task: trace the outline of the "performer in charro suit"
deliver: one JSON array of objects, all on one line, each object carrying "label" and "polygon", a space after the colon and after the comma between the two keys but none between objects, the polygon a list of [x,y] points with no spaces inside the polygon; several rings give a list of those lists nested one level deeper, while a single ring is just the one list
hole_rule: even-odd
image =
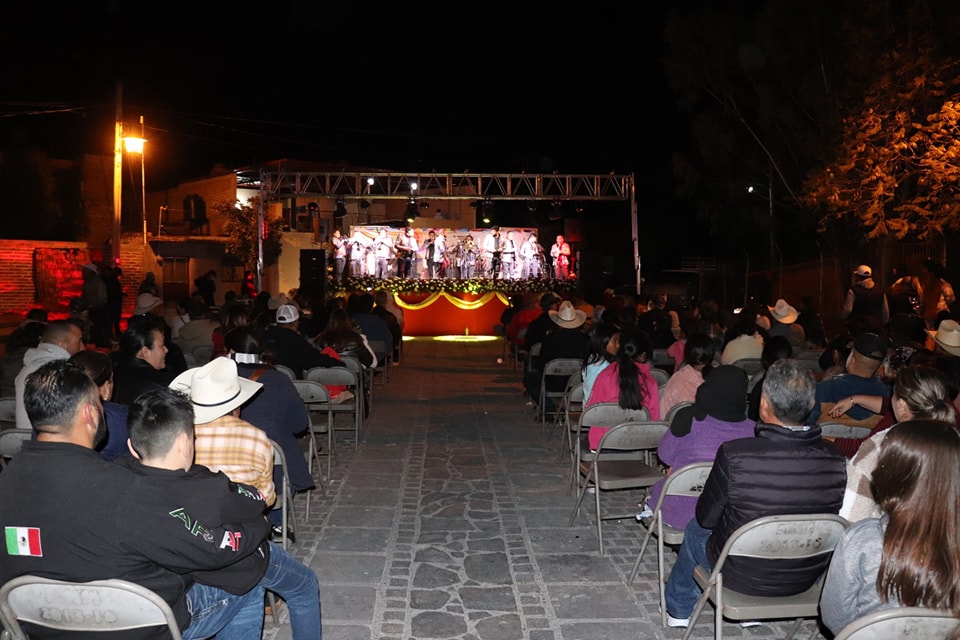
[{"label": "performer in charro suit", "polygon": [[515,241],[513,231],[508,231],[503,242],[501,255],[503,276],[506,279],[515,279],[519,277],[518,263],[519,255]]},{"label": "performer in charro suit", "polygon": [[407,228],[406,231],[399,234],[395,245],[395,249],[397,257],[397,276],[401,278],[409,279],[414,276],[412,269],[416,252],[418,251],[418,244],[412,228]]},{"label": "performer in charro suit", "polygon": [[496,280],[500,272],[502,261],[502,241],[500,237],[499,227],[492,227],[492,233],[486,236],[484,240],[483,247],[484,257],[487,263],[487,276]]},{"label": "performer in charro suit", "polygon": [[558,279],[569,280],[570,274],[569,270],[571,250],[563,235],[558,235],[556,239],[556,243],[552,246],[550,254],[553,261],[554,278]]},{"label": "performer in charro suit", "polygon": [[463,280],[475,277],[475,271],[477,255],[477,247],[472,236],[468,234],[464,239],[461,249],[460,262],[460,276]]},{"label": "performer in charro suit", "polygon": [[520,252],[522,260],[522,271],[521,276],[524,278],[539,278],[541,274],[541,261],[543,258],[543,249],[538,243],[536,233],[531,233],[527,240],[521,245]]},{"label": "performer in charro suit", "polygon": [[334,279],[336,283],[343,279],[347,258],[347,241],[343,238],[339,229],[335,229],[332,235],[331,240],[334,250]]},{"label": "performer in charro suit", "polygon": [[348,243],[350,266],[350,272],[351,276],[357,277],[365,275],[365,262],[368,246],[366,239],[361,230],[355,230]]},{"label": "performer in charro suit", "polygon": [[376,258],[375,277],[381,279],[389,277],[389,263],[395,252],[393,241],[390,239],[385,228],[381,228],[373,245],[374,251]]},{"label": "performer in charro suit", "polygon": [[424,246],[427,275],[428,279],[442,278],[443,262],[443,249],[441,240],[438,238],[435,231],[431,230],[428,234],[428,238]]}]

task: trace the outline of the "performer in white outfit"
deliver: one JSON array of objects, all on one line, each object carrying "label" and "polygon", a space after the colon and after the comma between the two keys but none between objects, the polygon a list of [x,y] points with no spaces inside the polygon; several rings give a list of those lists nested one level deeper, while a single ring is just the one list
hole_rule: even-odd
[{"label": "performer in white outfit", "polygon": [[375,277],[382,279],[388,277],[390,273],[390,261],[395,253],[393,241],[389,237],[385,228],[381,228],[373,245],[375,258]]},{"label": "performer in white outfit", "polygon": [[541,262],[543,254],[543,250],[537,241],[537,237],[535,233],[531,233],[527,240],[521,245],[520,254],[522,261],[522,271],[521,276],[524,278],[539,278],[541,275]]}]

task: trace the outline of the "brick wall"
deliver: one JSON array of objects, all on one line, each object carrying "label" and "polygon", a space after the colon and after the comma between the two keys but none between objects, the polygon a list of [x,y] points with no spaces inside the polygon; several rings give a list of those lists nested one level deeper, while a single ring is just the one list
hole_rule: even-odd
[{"label": "brick wall", "polygon": [[198,194],[205,203],[206,213],[210,226],[210,236],[225,236],[224,227],[225,221],[224,217],[216,213],[215,208],[219,203],[227,202],[234,203],[237,198],[237,180],[235,172],[223,173],[225,174],[185,182],[175,187],[159,192],[147,193],[148,206],[147,215],[149,233],[156,233],[160,205],[166,204],[169,208],[166,221],[177,223],[184,220],[183,203],[185,196]]}]

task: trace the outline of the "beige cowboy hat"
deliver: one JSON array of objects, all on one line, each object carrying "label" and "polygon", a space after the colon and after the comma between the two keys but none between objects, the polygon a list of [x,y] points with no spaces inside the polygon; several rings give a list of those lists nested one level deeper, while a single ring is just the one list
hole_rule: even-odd
[{"label": "beige cowboy hat", "polygon": [[930,331],[928,332],[935,342],[939,346],[950,355],[960,357],[960,324],[956,321],[952,319],[945,319],[940,323],[936,332]]},{"label": "beige cowboy hat", "polygon": [[562,328],[577,328],[583,325],[586,319],[586,315],[584,311],[575,309],[570,301],[563,301],[560,306],[558,311],[550,310],[548,313],[553,322]]},{"label": "beige cowboy hat", "polygon": [[185,393],[190,399],[194,409],[194,424],[207,423],[227,414],[245,403],[261,389],[262,383],[239,377],[236,362],[226,357],[217,357],[201,367],[189,369],[178,376],[168,385],[170,389]]},{"label": "beige cowboy hat", "polygon": [[777,299],[775,306],[767,306],[772,318],[784,324],[793,324],[797,319],[799,314],[797,310],[783,299]]},{"label": "beige cowboy hat", "polygon": [[136,303],[133,312],[133,316],[143,315],[149,313],[158,307],[164,304],[164,300],[150,293],[143,293],[138,295]]}]

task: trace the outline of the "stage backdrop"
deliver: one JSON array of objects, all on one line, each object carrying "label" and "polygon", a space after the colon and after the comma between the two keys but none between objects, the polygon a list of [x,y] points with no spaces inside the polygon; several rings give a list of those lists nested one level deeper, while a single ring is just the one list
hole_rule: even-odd
[{"label": "stage backdrop", "polygon": [[501,314],[509,304],[509,300],[501,293],[490,292],[481,294],[473,294],[461,292],[449,293],[408,293],[394,294],[399,306],[404,309],[404,334],[410,336],[460,335],[467,333],[474,335],[492,335],[494,325],[499,324]]}]

